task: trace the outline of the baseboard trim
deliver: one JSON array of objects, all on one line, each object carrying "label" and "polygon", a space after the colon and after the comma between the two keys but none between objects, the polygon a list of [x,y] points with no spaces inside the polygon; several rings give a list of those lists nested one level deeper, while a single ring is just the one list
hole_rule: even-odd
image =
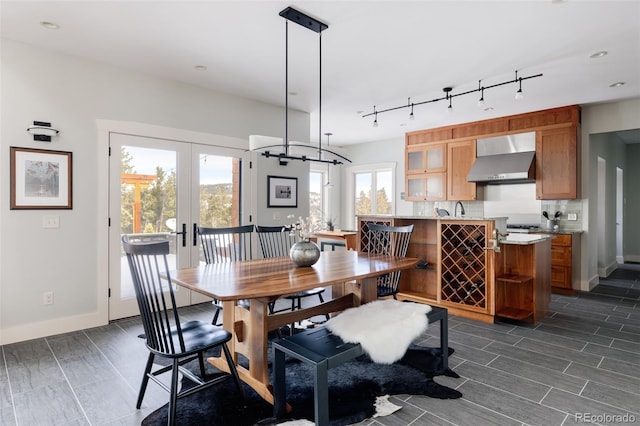
[{"label": "baseboard trim", "polygon": [[88,328],[102,326],[109,323],[104,318],[104,314],[94,313],[61,318],[54,320],[44,321],[0,329],[0,345],[4,345],[34,339],[56,335],[80,330]]},{"label": "baseboard trim", "polygon": [[599,279],[600,279],[599,275],[594,275],[588,282],[588,291],[590,291],[599,284]]},{"label": "baseboard trim", "polygon": [[624,261],[627,262],[631,262],[640,263],[640,255],[625,255],[624,257]]}]

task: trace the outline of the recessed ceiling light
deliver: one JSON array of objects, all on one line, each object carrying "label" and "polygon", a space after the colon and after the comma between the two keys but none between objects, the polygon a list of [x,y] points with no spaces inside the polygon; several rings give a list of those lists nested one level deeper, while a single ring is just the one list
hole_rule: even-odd
[{"label": "recessed ceiling light", "polygon": [[596,58],[600,58],[605,56],[609,53],[606,51],[599,51],[590,55],[590,58],[594,59]]},{"label": "recessed ceiling light", "polygon": [[291,91],[287,93],[291,96],[297,96],[298,94],[298,92],[292,91]]},{"label": "recessed ceiling light", "polygon": [[39,24],[43,27],[47,29],[55,30],[59,29],[59,25],[55,23],[47,21],[43,21]]},{"label": "recessed ceiling light", "polygon": [[617,87],[620,87],[624,85],[626,83],[624,82],[616,82],[611,84],[608,86],[613,88]]},{"label": "recessed ceiling light", "polygon": [[203,65],[198,65],[194,66],[194,69],[198,71],[206,71],[207,69],[207,67]]}]

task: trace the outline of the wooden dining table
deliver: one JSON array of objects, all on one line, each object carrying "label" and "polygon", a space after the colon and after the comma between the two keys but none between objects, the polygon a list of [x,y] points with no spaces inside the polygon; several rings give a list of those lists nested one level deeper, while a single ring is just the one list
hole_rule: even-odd
[{"label": "wooden dining table", "polygon": [[[268,333],[288,324],[318,315],[339,312],[377,299],[376,277],[394,271],[411,268],[417,264],[419,259],[361,253],[352,251],[344,252],[322,252],[319,261],[311,267],[298,267],[287,257],[274,258],[204,265],[198,267],[171,271],[171,280],[178,285],[219,300],[223,302],[223,327],[234,335],[228,345],[241,379],[255,390],[262,398],[273,404],[273,394],[268,371]],[[268,304],[282,296],[314,288],[332,286],[332,299],[309,308],[272,314],[268,314]],[[220,370],[228,371],[225,360],[217,356],[206,360]],[[239,364],[239,353],[248,359],[248,368]],[[249,308],[238,306],[237,300],[249,299]]]}]

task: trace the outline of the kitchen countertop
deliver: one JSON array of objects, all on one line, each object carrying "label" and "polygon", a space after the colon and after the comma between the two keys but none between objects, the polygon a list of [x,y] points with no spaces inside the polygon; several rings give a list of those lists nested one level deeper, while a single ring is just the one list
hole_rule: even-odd
[{"label": "kitchen countertop", "polygon": [[505,239],[501,239],[500,242],[501,245],[505,244],[524,245],[535,244],[544,241],[549,240],[554,238],[551,234],[533,233],[513,233],[507,235]]}]

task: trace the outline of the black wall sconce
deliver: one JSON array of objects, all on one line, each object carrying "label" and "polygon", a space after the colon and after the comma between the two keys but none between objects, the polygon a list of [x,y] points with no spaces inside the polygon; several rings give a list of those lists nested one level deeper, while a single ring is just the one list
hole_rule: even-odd
[{"label": "black wall sconce", "polygon": [[32,126],[28,127],[27,130],[28,133],[33,135],[35,141],[47,142],[51,142],[53,136],[57,136],[60,132],[56,129],[51,127],[51,123],[48,122],[34,121]]}]

